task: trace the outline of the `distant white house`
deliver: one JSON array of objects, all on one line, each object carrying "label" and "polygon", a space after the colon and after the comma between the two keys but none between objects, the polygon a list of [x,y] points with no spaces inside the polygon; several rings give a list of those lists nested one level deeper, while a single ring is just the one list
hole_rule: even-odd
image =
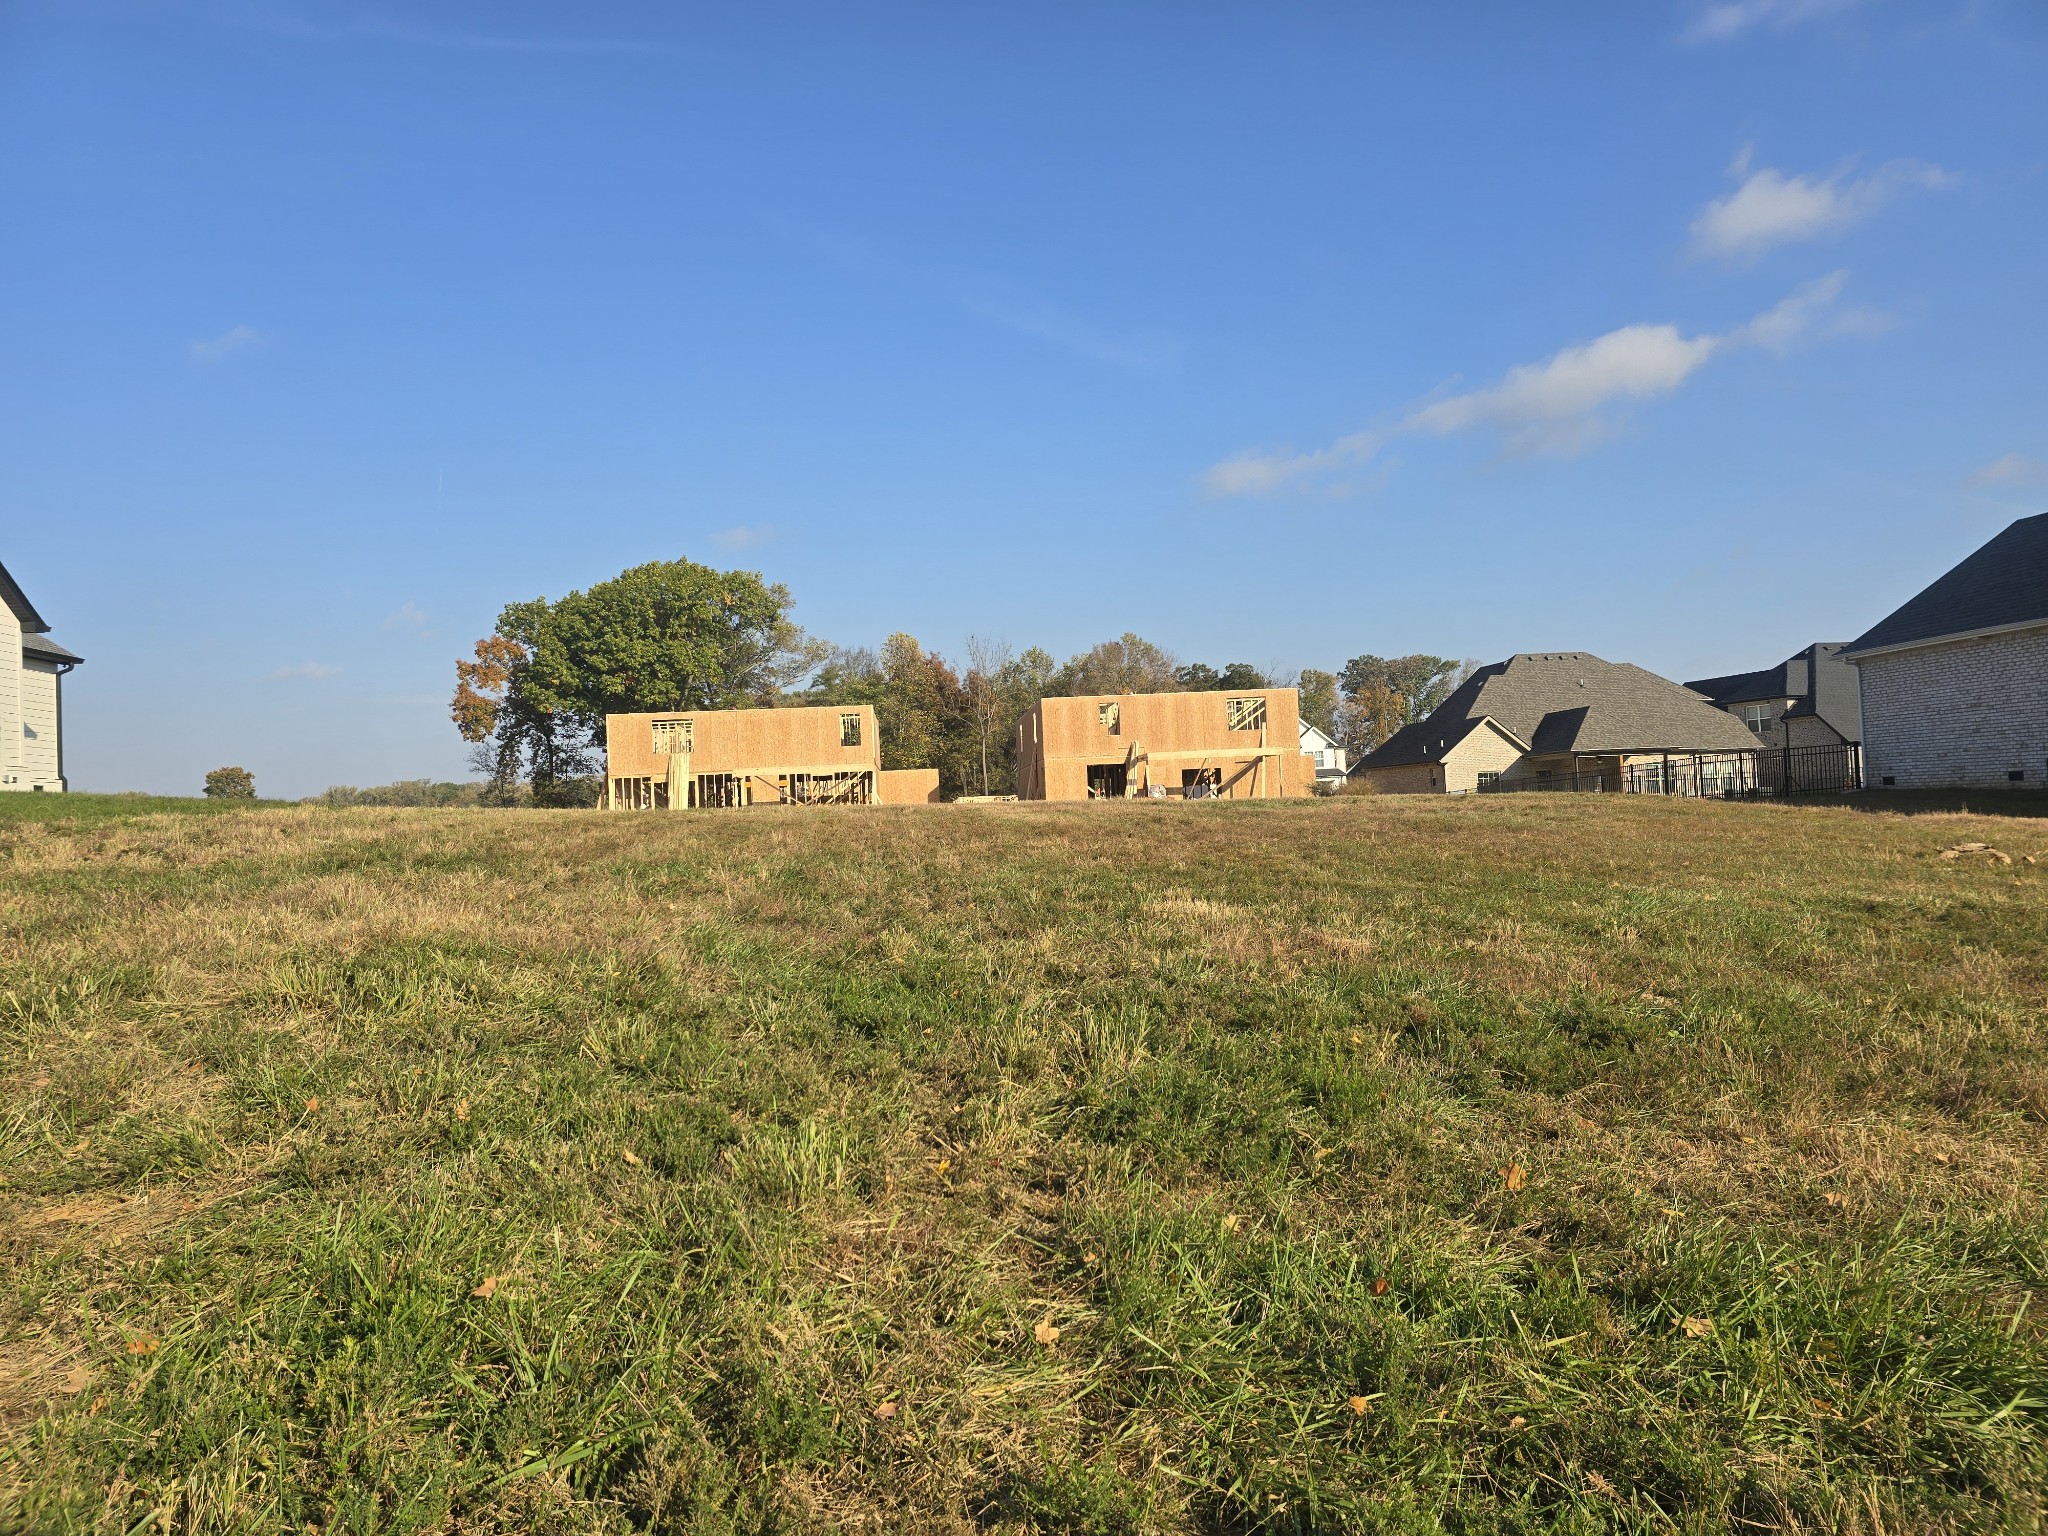
[{"label": "distant white house", "polygon": [[62,745],[61,679],[83,659],[48,638],[48,627],[4,566],[0,564],[0,791],[65,791]]},{"label": "distant white house", "polygon": [[1347,751],[1320,729],[1304,719],[1299,722],[1299,744],[1302,752],[1312,757],[1315,764],[1316,788],[1329,789],[1342,784],[1347,774]]}]

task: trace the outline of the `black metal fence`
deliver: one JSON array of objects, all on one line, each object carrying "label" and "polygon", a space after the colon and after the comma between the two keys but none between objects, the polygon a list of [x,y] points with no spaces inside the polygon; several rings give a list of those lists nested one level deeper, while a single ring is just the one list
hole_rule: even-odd
[{"label": "black metal fence", "polygon": [[1539,774],[1527,771],[1480,775],[1479,792],[1553,792],[1654,794],[1695,798],[1745,799],[1854,791],[1863,787],[1860,742],[1705,753],[1675,753],[1629,762],[1618,776],[1597,772]]}]

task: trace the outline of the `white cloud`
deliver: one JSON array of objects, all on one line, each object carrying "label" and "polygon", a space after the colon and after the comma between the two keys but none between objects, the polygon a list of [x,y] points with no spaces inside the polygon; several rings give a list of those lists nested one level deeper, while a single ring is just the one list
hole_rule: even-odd
[{"label": "white cloud", "polygon": [[1799,23],[1850,9],[1861,0],[1721,0],[1702,10],[1684,34],[1684,40],[1691,43],[1732,41],[1762,24],[1780,29]]},{"label": "white cloud", "polygon": [[1742,181],[1733,193],[1709,203],[1691,226],[1693,253],[1698,258],[1751,259],[1776,246],[1834,235],[1865,218],[1901,192],[1915,188],[1937,189],[1951,184],[1954,178],[1936,166],[1912,160],[1894,160],[1862,178],[1852,178],[1844,171],[1828,177],[1786,174],[1770,167],[1750,171],[1748,149],[1743,150],[1729,170]]},{"label": "white cloud", "polygon": [[325,679],[339,674],[342,669],[337,665],[309,661],[280,667],[268,675],[268,680],[277,681],[306,679],[311,680]]},{"label": "white cloud", "polygon": [[212,363],[234,353],[262,346],[267,339],[252,327],[238,324],[220,336],[191,343],[190,352],[194,360],[204,363]]},{"label": "white cloud", "polygon": [[755,547],[765,543],[775,537],[776,530],[769,526],[738,526],[713,533],[710,537],[713,544],[724,550],[737,551]]},{"label": "white cloud", "polygon": [[2048,464],[2017,453],[2008,453],[1968,477],[1965,484],[1971,487],[2024,484],[2048,481]]},{"label": "white cloud", "polygon": [[1541,362],[1513,367],[1497,384],[1440,398],[1410,410],[1388,427],[1355,432],[1318,451],[1244,452],[1211,467],[1202,477],[1212,495],[1261,494],[1372,458],[1388,441],[1402,434],[1448,435],[1482,427],[1498,433],[1509,452],[1578,453],[1600,441],[1615,425],[1610,408],[1675,392],[1712,357],[1727,350],[1754,347],[1781,353],[1810,331],[1835,302],[1846,283],[1846,273],[1838,272],[1801,287],[1773,308],[1724,333],[1686,336],[1676,325],[1640,323],[1618,328],[1586,343],[1566,347]]},{"label": "white cloud", "polygon": [[427,631],[428,617],[412,600],[407,600],[400,609],[385,618],[381,627],[387,630],[407,630],[424,635]]}]

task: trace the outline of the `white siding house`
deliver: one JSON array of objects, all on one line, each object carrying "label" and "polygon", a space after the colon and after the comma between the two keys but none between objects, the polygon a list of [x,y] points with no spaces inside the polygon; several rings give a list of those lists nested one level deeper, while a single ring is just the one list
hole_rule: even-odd
[{"label": "white siding house", "polygon": [[61,679],[83,659],[48,638],[48,627],[4,566],[0,566],[0,791],[63,792],[66,787],[62,746],[62,708]]},{"label": "white siding house", "polygon": [[1332,789],[1342,784],[1347,774],[1347,754],[1345,749],[1322,731],[1304,719],[1299,722],[1299,743],[1301,751],[1313,759],[1315,766],[1315,785],[1320,790]]}]

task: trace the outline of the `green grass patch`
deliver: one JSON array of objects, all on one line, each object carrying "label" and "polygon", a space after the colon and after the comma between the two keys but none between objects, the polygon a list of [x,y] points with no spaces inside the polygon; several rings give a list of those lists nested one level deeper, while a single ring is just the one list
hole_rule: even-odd
[{"label": "green grass patch", "polygon": [[[206,816],[87,816],[8,828],[0,939],[0,1529],[30,1531],[614,1532],[1897,1531],[2037,1526],[2047,1485],[2048,834],[2029,818],[1529,796],[1451,802],[1383,797],[1294,804],[815,810],[679,815],[269,808]],[[2016,862],[1936,857],[1959,840],[1992,842]]]}]

